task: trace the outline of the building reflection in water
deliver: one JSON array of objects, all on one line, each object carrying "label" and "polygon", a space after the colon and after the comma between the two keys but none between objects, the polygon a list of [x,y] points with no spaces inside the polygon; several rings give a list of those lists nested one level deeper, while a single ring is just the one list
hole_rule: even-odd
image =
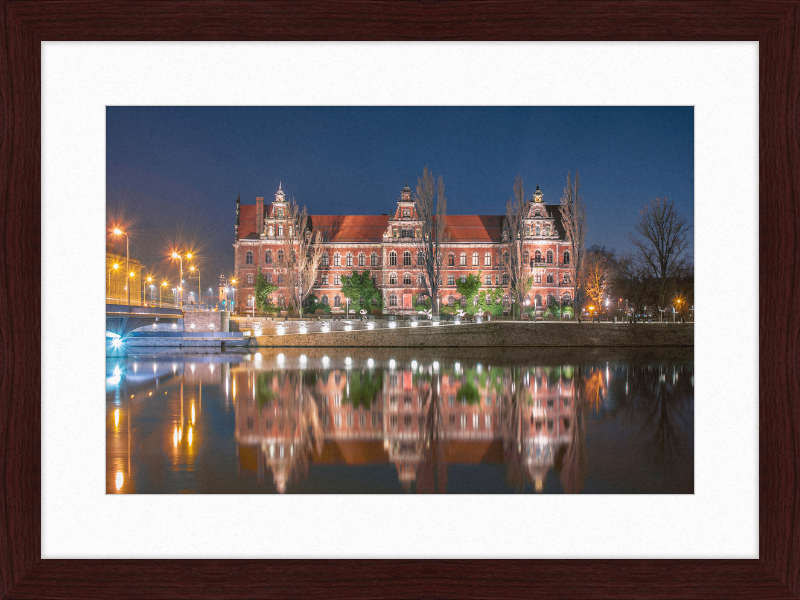
[{"label": "building reflection in water", "polygon": [[[403,489],[420,493],[447,493],[451,467],[503,466],[508,491],[584,492],[589,472],[604,472],[605,481],[616,478],[604,491],[650,490],[692,492],[693,473],[693,371],[691,353],[674,359],[602,361],[598,352],[576,365],[533,365],[436,359],[406,360],[256,353],[244,355],[220,354],[192,358],[175,356],[108,360],[107,371],[107,493],[206,491],[233,490],[224,473],[235,477],[229,425],[219,428],[220,410],[232,415],[239,480],[251,479],[281,492],[315,489],[315,485],[300,486],[313,466],[362,467],[392,465]],[[204,387],[211,390],[211,424],[203,413]],[[485,491],[484,481],[476,481],[468,491]],[[587,452],[587,432],[592,436],[592,465]],[[657,483],[640,485],[642,476]],[[596,478],[590,489],[603,488]]]},{"label": "building reflection in water", "polygon": [[[684,430],[692,428],[691,418],[682,428],[670,422],[673,414],[681,414],[680,403],[694,399],[691,387],[678,388],[678,379],[688,385],[691,366],[673,367],[672,382],[653,368],[610,367],[594,366],[507,367],[434,361],[402,363],[392,360],[379,364],[375,361],[278,356],[270,361],[257,355],[252,359],[230,367],[230,387],[244,391],[244,398],[235,403],[235,437],[237,441],[240,475],[255,474],[261,484],[270,477],[281,494],[308,474],[309,464],[364,465],[394,463],[402,487],[422,493],[445,493],[449,466],[505,462],[509,486],[523,492],[528,483],[535,491],[542,492],[549,472],[556,474],[565,493],[581,493],[588,471],[586,437],[588,421],[615,418],[621,410],[632,426],[639,427],[647,439],[641,450],[656,467],[666,472],[676,453],[689,451]],[[611,385],[624,385],[612,402],[608,392]]]}]

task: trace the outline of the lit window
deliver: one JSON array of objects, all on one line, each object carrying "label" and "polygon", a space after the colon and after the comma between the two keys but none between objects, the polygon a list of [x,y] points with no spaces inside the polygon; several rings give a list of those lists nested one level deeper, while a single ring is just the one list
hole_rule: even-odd
[{"label": "lit window", "polygon": [[462,252],[460,255],[460,266],[466,266],[467,264],[467,257],[465,252]]},{"label": "lit window", "polygon": [[248,265],[252,265],[253,263],[253,253],[250,251],[249,250],[246,254],[246,264]]},{"label": "lit window", "polygon": [[334,266],[340,266],[340,255],[337,253],[335,253],[334,256],[334,263],[333,261]]},{"label": "lit window", "polygon": [[405,251],[403,255],[403,265],[406,266],[410,266],[411,264],[411,254],[409,251]]},{"label": "lit window", "polygon": [[448,266],[452,267],[455,266],[455,257],[453,253],[450,253],[448,256]]},{"label": "lit window", "polygon": [[479,264],[479,257],[477,252],[474,252],[472,256],[472,265],[474,266],[478,266]]},{"label": "lit window", "polygon": [[389,262],[390,266],[396,266],[397,264],[397,256],[396,252],[392,251],[389,254]]},{"label": "lit window", "polygon": [[365,256],[363,252],[360,252],[358,258],[358,265],[361,267],[365,266]]},{"label": "lit window", "polygon": [[351,266],[353,265],[353,259],[352,254],[348,252],[346,255],[346,266],[350,267]]},{"label": "lit window", "polygon": [[491,253],[487,252],[488,253],[485,253],[484,261],[484,265],[487,266],[491,266]]}]

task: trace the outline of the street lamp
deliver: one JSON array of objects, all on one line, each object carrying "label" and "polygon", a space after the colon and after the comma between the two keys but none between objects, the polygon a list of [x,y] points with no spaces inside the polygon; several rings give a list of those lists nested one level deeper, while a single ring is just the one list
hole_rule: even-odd
[{"label": "street lamp", "polygon": [[[183,282],[182,259],[183,257],[176,252],[172,252],[172,258],[178,258],[180,262],[180,280],[182,284]],[[179,297],[179,302],[178,306],[182,309],[182,291],[180,287],[178,287],[178,291],[180,292]],[[186,258],[191,259],[193,254],[187,252]]]},{"label": "street lamp", "polygon": [[118,263],[114,263],[111,269],[109,269],[108,274],[108,294],[111,294],[110,279],[111,271],[114,270],[118,270],[119,266],[119,264]]},{"label": "street lamp", "polygon": [[159,289],[159,305],[163,304],[162,303],[162,292],[163,288],[167,286],[169,284],[165,281],[163,281],[160,286]]},{"label": "street lamp", "polygon": [[232,314],[235,312],[235,297],[236,289],[235,287],[236,279],[232,279],[231,281],[231,285],[233,293],[232,306],[233,309]]},{"label": "street lamp", "polygon": [[147,276],[149,277],[145,280],[149,283],[148,288],[152,289],[156,286],[152,285],[152,276]]},{"label": "street lamp", "polygon": [[202,305],[202,289],[200,283],[200,270],[194,266],[192,266],[189,270],[193,272],[197,271],[198,281],[198,287],[200,304]]},{"label": "street lamp", "polygon": [[[126,239],[126,272],[129,272],[129,239],[127,234],[123,232],[118,228],[114,228],[113,233],[116,235],[125,235]],[[127,298],[127,303],[130,313],[130,282],[126,282]]]}]

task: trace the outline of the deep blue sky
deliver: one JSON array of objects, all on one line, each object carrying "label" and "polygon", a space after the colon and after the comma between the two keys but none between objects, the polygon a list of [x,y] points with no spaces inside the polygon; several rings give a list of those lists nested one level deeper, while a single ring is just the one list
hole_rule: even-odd
[{"label": "deep blue sky", "polygon": [[527,198],[539,184],[547,203],[558,203],[568,171],[579,170],[589,224],[586,243],[604,245],[620,252],[632,249],[626,233],[633,230],[642,206],[656,197],[668,196],[693,225],[694,143],[693,107],[504,108],[298,107],[108,107],[107,112],[107,200],[109,223],[120,218],[131,234],[132,253],[160,275],[166,274],[170,262],[163,259],[171,247],[191,245],[199,252],[204,288],[217,284],[219,273],[232,271],[236,195],[240,192],[243,204],[254,204],[256,195],[271,201],[280,181],[286,193],[314,214],[377,214],[391,211],[406,180],[413,189],[425,165],[444,177],[449,214],[503,214],[517,173],[523,176]]}]

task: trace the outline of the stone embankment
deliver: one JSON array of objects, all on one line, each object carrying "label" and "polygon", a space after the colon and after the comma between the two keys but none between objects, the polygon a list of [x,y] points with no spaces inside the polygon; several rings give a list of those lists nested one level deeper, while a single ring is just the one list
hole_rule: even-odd
[{"label": "stone embankment", "polygon": [[478,324],[449,325],[437,327],[406,328],[261,336],[256,339],[259,347],[621,347],[690,347],[694,346],[693,333],[693,324],[675,324],[551,323],[490,322]]}]

